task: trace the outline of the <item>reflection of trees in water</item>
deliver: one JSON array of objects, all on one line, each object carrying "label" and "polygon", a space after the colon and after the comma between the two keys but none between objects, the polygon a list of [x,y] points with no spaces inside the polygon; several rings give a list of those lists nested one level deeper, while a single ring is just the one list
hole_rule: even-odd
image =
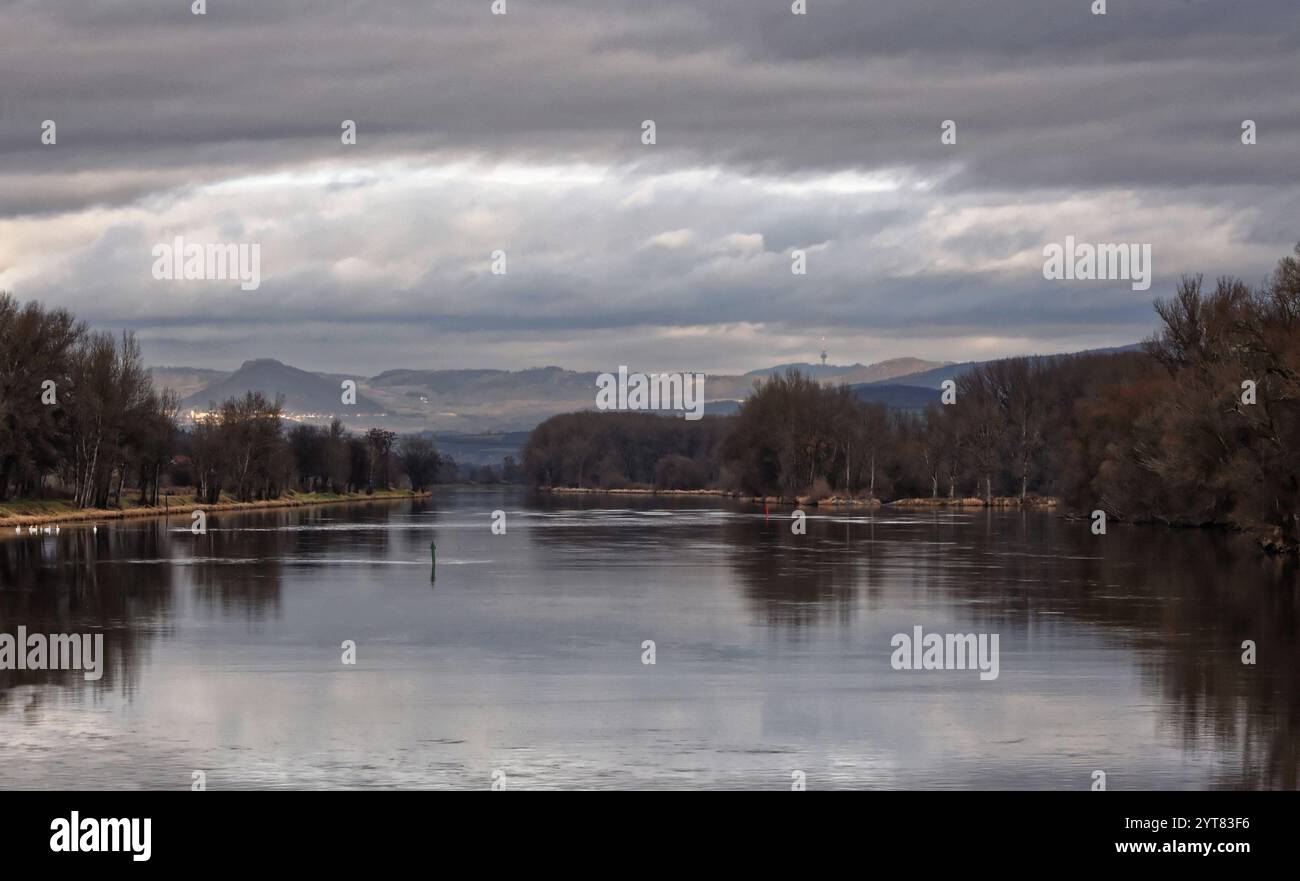
[{"label": "reflection of trees in water", "polygon": [[[1220,786],[1294,789],[1298,786],[1297,759],[1300,748],[1300,666],[1295,563],[1267,557],[1245,538],[1220,533],[1155,527],[1113,527],[1106,536],[1092,536],[1087,524],[1032,516],[1026,552],[1044,554],[1043,548],[1056,550],[1058,555],[1026,567],[1026,574],[1056,588],[1044,593],[1048,608],[1106,629],[1122,631],[1122,641],[1137,651],[1142,676],[1161,694],[1165,729],[1176,732],[1188,752],[1211,745],[1221,754],[1241,756],[1241,767],[1222,776]],[[1257,664],[1243,665],[1241,643],[1249,638],[1257,644]]]},{"label": "reflection of trees in water", "polygon": [[[102,679],[86,682],[82,670],[0,670],[0,708],[13,702],[15,687],[29,685],[56,685],[69,688],[118,689],[125,694],[133,693],[154,635],[166,631],[173,590],[171,566],[151,564],[132,564],[124,561],[166,557],[168,541],[162,523],[92,532],[87,528],[67,529],[58,535],[18,536],[0,542],[0,631],[16,636],[18,626],[25,626],[28,633],[103,633]],[[47,694],[43,688],[32,692],[24,708],[38,711]]]},{"label": "reflection of trees in water", "polygon": [[768,625],[794,635],[803,627],[834,622],[847,626],[852,624],[856,602],[861,595],[870,603],[878,597],[883,573],[881,557],[874,552],[873,527],[870,523],[821,523],[809,517],[807,535],[793,535],[789,510],[774,511],[769,519],[744,517],[727,519],[724,531],[733,569],[738,576],[746,599]]},{"label": "reflection of trees in water", "polygon": [[[392,556],[394,542],[421,556],[428,554],[428,533],[419,530],[370,528],[358,528],[343,534],[328,528],[333,524],[361,524],[365,527],[410,522],[410,514],[429,508],[427,500],[409,502],[376,501],[368,504],[351,503],[344,506],[315,506],[247,512],[231,516],[211,515],[207,535],[192,537],[192,579],[197,600],[208,610],[226,616],[237,613],[252,621],[280,613],[284,566],[327,569],[333,556],[360,557],[383,562]],[[178,534],[179,541],[191,541],[190,534]]]},{"label": "reflection of trees in water", "polygon": [[[526,533],[530,542],[555,553],[554,566],[579,567],[589,566],[602,571],[623,561],[650,561],[704,540],[709,546],[700,561],[686,560],[684,566],[713,566],[719,537],[715,530],[721,528],[721,541],[745,588],[745,595],[774,625],[789,624],[785,634],[798,638],[804,625],[836,619],[847,625],[852,622],[853,603],[862,589],[870,598],[880,577],[876,560],[857,553],[840,537],[815,536],[810,519],[808,536],[791,535],[789,509],[774,512],[766,523],[752,505],[729,503],[724,499],[657,496],[535,493],[524,498],[524,507],[539,518]],[[641,517],[640,511],[672,511],[682,516],[674,518]],[[614,525],[594,512],[614,510],[621,525]],[[866,535],[867,525],[855,524],[847,528],[852,536]],[[546,526],[550,516],[565,522],[563,528]],[[721,508],[736,516],[712,519]]]},{"label": "reflection of trees in water", "polygon": [[[1167,728],[1178,732],[1186,749],[1194,749],[1211,742],[1218,750],[1241,755],[1241,768],[1224,776],[1220,785],[1231,787],[1295,789],[1300,782],[1297,759],[1300,754],[1300,665],[1295,564],[1268,558],[1243,538],[1145,528],[1115,531],[1105,539],[1117,538],[1115,551],[1107,549],[1105,561],[1090,564],[1098,580],[1150,601],[1112,611],[1122,625],[1136,629],[1134,644],[1144,651],[1144,671],[1163,694]],[[1248,639],[1257,643],[1256,665],[1243,665],[1241,643]]]},{"label": "reflection of trees in water", "polygon": [[[1222,754],[1241,756],[1241,767],[1221,778],[1222,787],[1295,788],[1300,784],[1300,645],[1296,562],[1267,558],[1243,538],[1202,531],[1113,525],[1107,536],[1092,536],[1088,523],[1037,514],[980,514],[954,520],[938,516],[932,523],[865,526],[808,521],[808,536],[791,536],[787,516],[761,528],[751,521],[732,521],[726,528],[732,563],[746,596],[772,625],[800,627],[851,614],[857,591],[893,590],[905,598],[959,605],[980,629],[1039,626],[1064,616],[1108,632],[1136,654],[1142,674],[1161,695],[1166,727],[1176,732],[1189,752],[1211,746]],[[1250,638],[1259,646],[1256,666],[1241,664],[1241,643]]]},{"label": "reflection of trees in water", "polygon": [[418,525],[425,528],[402,529],[391,534],[403,556],[419,559],[429,558],[429,542],[435,539],[432,529],[436,526],[439,518],[439,507],[432,498],[411,500],[408,504],[398,507],[390,504],[387,508],[387,518],[396,518],[400,513],[411,525]]},{"label": "reflection of trees in water", "polygon": [[310,552],[303,548],[312,544],[309,533],[285,528],[308,521],[310,516],[319,512],[306,508],[292,510],[269,510],[226,518],[224,526],[218,514],[210,516],[206,535],[178,534],[177,545],[187,552],[176,555],[193,559],[189,572],[195,598],[202,608],[223,618],[238,614],[252,622],[279,613],[282,584],[282,559],[287,556],[301,556]]},{"label": "reflection of trees in water", "polygon": [[[199,608],[223,618],[239,616],[254,621],[279,613],[285,558],[323,567],[344,547],[378,559],[386,558],[394,534],[382,529],[361,532],[362,545],[338,541],[335,533],[292,528],[356,519],[387,522],[411,511],[404,505],[379,502],[345,509],[329,506],[209,515],[207,535],[192,535],[188,516],[114,524],[93,533],[86,527],[67,528],[56,536],[20,534],[0,540],[0,631],[16,635],[18,625],[26,626],[28,633],[103,633],[104,641],[103,677],[87,683],[82,671],[0,671],[0,710],[13,704],[15,687],[53,685],[102,691],[114,688],[133,694],[152,639],[170,632],[174,588],[191,586]],[[36,710],[51,695],[43,688],[20,692],[26,710]],[[411,530],[399,535],[427,553],[428,535]]]}]

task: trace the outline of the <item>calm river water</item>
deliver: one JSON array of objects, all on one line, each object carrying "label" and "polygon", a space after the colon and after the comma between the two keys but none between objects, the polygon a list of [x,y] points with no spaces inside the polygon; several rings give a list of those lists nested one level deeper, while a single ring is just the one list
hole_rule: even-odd
[{"label": "calm river water", "polygon": [[[1300,735],[1300,629],[1294,571],[1234,539],[1202,532],[1112,525],[1107,536],[1093,536],[1087,524],[1040,513],[810,513],[806,535],[791,534],[789,515],[721,501],[604,496],[535,498],[518,491],[452,489],[425,500],[211,515],[207,536],[191,535],[188,518],[63,528],[59,535],[0,535],[0,632],[103,633],[106,657],[103,678],[88,683],[80,672],[0,670],[0,788],[189,789],[193,770],[204,770],[208,788],[404,787],[486,789],[503,777],[507,788],[789,788],[801,771],[808,788],[1010,788],[1087,790],[1100,769],[1109,789],[1296,788]],[[973,670],[895,671],[890,638],[919,625],[927,632],[999,634],[999,676],[986,682]],[[1242,641],[1256,643],[1257,664],[1242,664]],[[506,534],[491,532],[493,510],[506,511]],[[356,664],[342,663],[344,640],[356,644]],[[436,580],[431,579],[429,542],[438,545]]]}]

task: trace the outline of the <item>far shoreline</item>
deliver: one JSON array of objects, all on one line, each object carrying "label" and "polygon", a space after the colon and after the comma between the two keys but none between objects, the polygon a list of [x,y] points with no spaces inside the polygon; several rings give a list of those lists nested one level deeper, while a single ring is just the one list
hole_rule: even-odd
[{"label": "far shoreline", "polygon": [[[886,502],[875,499],[829,497],[818,500],[804,495],[795,499],[775,496],[756,496],[736,491],[718,489],[658,490],[643,487],[608,489],[569,487],[534,487],[530,490],[542,494],[565,495],[616,495],[643,497],[667,496],[678,497],[725,498],[747,503],[791,507],[811,507],[914,510],[1036,510],[1059,515],[1068,520],[1087,520],[1082,513],[1067,510],[1059,498],[1047,496],[1011,497],[995,497],[989,502],[977,497],[903,498]],[[1270,557],[1294,557],[1300,554],[1300,546],[1283,541],[1275,529],[1247,529],[1226,524],[1208,523],[1185,523],[1151,520],[1131,521],[1115,517],[1114,522],[1138,526],[1159,526],[1175,529],[1207,529],[1245,536]]]},{"label": "far shoreline", "polygon": [[1013,508],[1055,509],[1060,506],[1060,500],[1054,497],[996,497],[990,502],[974,497],[903,498],[885,502],[875,498],[860,498],[832,496],[818,499],[803,495],[793,498],[778,496],[757,496],[737,491],[712,488],[687,490],[657,489],[641,487],[608,489],[560,486],[556,487],[534,487],[533,491],[543,494],[566,495],[611,495],[727,498],[751,503],[822,507],[850,507],[876,509],[884,507],[911,508]]},{"label": "far shoreline", "polygon": [[[23,499],[0,503],[0,529],[25,526],[74,524],[151,517],[190,516],[193,511],[201,510],[207,513],[235,512],[283,509],[332,504],[354,504],[359,502],[388,501],[427,498],[432,495],[431,491],[417,493],[407,490],[388,490],[371,493],[318,493],[287,495],[281,498],[247,502],[225,501],[214,504],[200,504],[191,496],[169,496],[170,503],[165,505],[102,509],[57,508],[64,500]],[[26,506],[54,507],[53,510],[27,513],[13,510]]]}]

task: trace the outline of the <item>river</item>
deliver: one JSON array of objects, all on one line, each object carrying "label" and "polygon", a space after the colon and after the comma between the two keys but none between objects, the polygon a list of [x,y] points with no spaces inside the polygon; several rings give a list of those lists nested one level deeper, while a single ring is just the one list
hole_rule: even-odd
[{"label": "river", "polygon": [[[868,788],[1089,789],[1102,771],[1107,789],[1296,788],[1300,733],[1300,649],[1294,563],[1270,559],[1232,535],[1112,524],[1104,537],[1080,523],[1042,512],[809,512],[806,535],[792,533],[790,515],[723,500],[604,496],[535,497],[513,489],[439,489],[430,499],[212,514],[206,535],[191,534],[189,519],[133,520],[0,537],[0,632],[103,633],[103,677],[89,682],[81,671],[0,670],[0,788],[188,789],[200,770],[207,788],[537,788]],[[998,678],[970,669],[898,670],[892,640],[918,626],[928,633],[997,634]],[[1245,640],[1255,643],[1256,663],[1242,663]],[[493,511],[504,511],[504,534],[493,533]],[[355,645],[355,663],[344,663],[345,640]]]}]

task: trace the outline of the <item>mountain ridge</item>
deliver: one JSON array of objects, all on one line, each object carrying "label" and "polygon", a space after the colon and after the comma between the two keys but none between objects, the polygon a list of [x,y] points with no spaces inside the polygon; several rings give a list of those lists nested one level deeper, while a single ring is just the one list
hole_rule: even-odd
[{"label": "mountain ridge", "polygon": [[260,392],[272,399],[283,395],[287,410],[297,413],[328,415],[371,415],[383,413],[383,405],[358,391],[355,404],[342,404],[342,379],[351,378],[342,375],[316,374],[287,365],[271,357],[246,360],[237,371],[180,400],[181,409],[202,412],[232,397],[240,397],[249,392]]},{"label": "mountain ridge", "polygon": [[[286,414],[295,419],[322,421],[338,417],[351,427],[381,426],[403,432],[496,432],[527,431],[553,414],[593,408],[597,371],[573,371],[553,365],[512,370],[495,368],[463,368],[441,369],[391,368],[369,377],[302,370],[269,357],[245,360],[235,372],[172,366],[149,368],[157,384],[174,388],[181,396],[181,412],[206,412],[212,404],[255,390],[273,399],[283,394]],[[730,413],[751,393],[754,383],[795,368],[823,383],[848,386],[863,400],[878,401],[896,409],[912,410],[923,407],[941,383],[986,362],[941,362],[903,356],[869,364],[827,365],[798,362],[779,364],[741,374],[707,374],[706,413]],[[341,383],[349,378],[357,382],[356,405],[341,404]],[[1086,351],[1090,354],[1139,348],[1139,344]]]}]

